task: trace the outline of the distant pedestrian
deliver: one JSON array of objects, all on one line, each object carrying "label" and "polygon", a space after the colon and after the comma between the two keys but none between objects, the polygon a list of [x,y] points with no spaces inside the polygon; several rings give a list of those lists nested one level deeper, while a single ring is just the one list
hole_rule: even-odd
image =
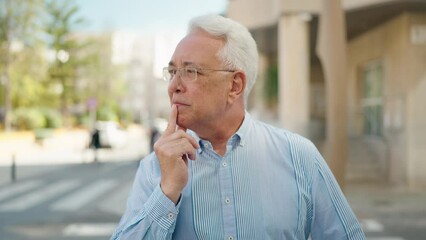
[{"label": "distant pedestrian", "polygon": [[93,149],[94,155],[94,162],[98,162],[98,149],[101,148],[100,137],[100,130],[96,127],[95,127],[91,134],[91,141],[89,147]]}]

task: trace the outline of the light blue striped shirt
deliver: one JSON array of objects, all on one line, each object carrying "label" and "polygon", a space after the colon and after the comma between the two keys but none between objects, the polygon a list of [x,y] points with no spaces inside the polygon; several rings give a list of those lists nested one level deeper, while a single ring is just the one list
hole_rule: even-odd
[{"label": "light blue striped shirt", "polygon": [[195,161],[189,161],[189,181],[183,191],[177,206],[164,195],[160,187],[160,170],[158,160],[153,152],[141,161],[127,205],[127,209],[111,239],[180,239],[184,240],[199,239],[245,240],[250,239],[289,239],[338,240],[342,239],[357,240],[365,239],[362,229],[327,165],[315,147],[309,140],[288,131],[271,126],[253,119],[247,114],[239,130],[228,141],[226,155],[222,157],[214,152],[210,143],[197,137],[196,133],[190,132],[200,144]]}]

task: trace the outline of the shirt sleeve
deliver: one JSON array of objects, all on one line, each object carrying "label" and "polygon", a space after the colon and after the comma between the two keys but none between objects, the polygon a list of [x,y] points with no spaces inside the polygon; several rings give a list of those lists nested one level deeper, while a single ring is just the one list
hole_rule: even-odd
[{"label": "shirt sleeve", "polygon": [[316,164],[317,171],[314,176],[312,192],[313,200],[313,216],[311,230],[311,234],[312,240],[325,240],[329,239],[344,240],[365,240],[365,236],[357,219],[340,188],[331,171],[319,153],[317,153]]},{"label": "shirt sleeve", "polygon": [[175,226],[180,202],[177,206],[163,193],[159,184],[160,174],[159,169],[155,155],[151,154],[142,160],[137,171],[131,192],[128,198],[126,210],[122,217],[118,226],[110,240],[138,239],[171,239]]}]

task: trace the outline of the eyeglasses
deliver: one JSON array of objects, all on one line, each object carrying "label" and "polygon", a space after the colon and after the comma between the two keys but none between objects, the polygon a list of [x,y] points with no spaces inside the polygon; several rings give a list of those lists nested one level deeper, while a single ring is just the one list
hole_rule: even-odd
[{"label": "eyeglasses", "polygon": [[164,68],[163,69],[163,78],[166,82],[170,82],[179,72],[179,75],[182,80],[183,81],[188,82],[195,81],[200,71],[216,71],[231,72],[235,72],[235,70],[212,69],[206,69],[191,67],[176,68],[174,67],[166,67]]}]

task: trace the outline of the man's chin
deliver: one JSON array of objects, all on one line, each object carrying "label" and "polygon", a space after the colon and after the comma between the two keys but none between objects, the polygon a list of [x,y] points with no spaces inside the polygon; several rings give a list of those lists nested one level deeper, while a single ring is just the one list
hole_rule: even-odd
[{"label": "man's chin", "polygon": [[188,122],[183,119],[179,119],[178,117],[177,124],[180,128],[185,129],[185,130],[189,128],[189,125],[186,123]]}]

